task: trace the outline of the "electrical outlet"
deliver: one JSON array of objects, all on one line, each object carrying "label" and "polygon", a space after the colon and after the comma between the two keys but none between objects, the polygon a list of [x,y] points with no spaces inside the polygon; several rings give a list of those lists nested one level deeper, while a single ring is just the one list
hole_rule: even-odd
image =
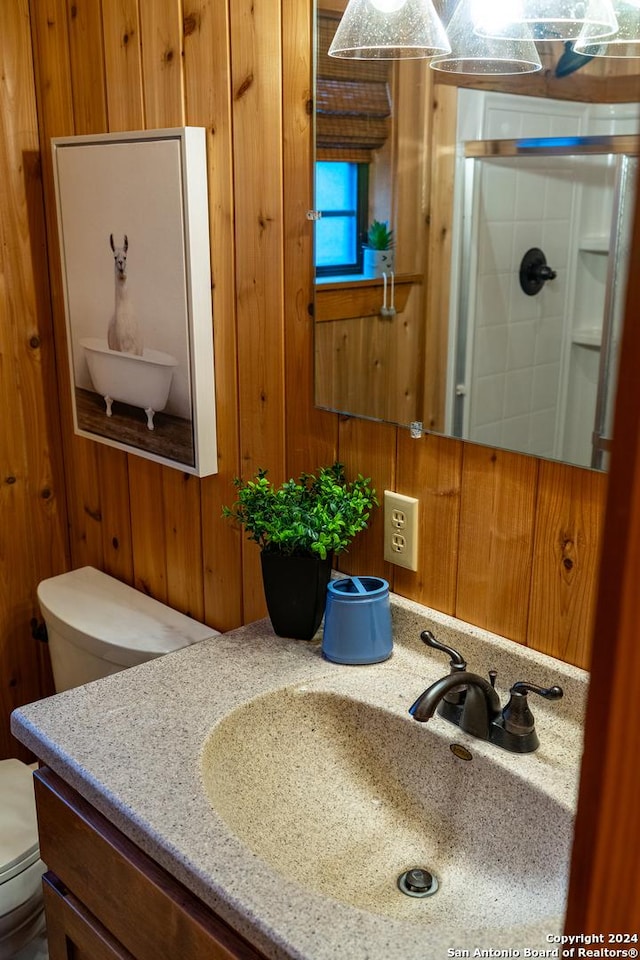
[{"label": "electrical outlet", "polygon": [[418,499],[385,490],[384,495],[384,559],[389,562],[406,568],[415,571],[418,565]]}]

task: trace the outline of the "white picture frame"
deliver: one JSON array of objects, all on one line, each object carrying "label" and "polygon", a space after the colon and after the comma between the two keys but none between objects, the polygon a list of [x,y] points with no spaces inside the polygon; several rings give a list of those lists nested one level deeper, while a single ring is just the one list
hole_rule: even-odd
[{"label": "white picture frame", "polygon": [[52,138],[52,149],[75,434],[201,477],[217,473],[215,386],[205,129],[197,126],[157,130]]}]

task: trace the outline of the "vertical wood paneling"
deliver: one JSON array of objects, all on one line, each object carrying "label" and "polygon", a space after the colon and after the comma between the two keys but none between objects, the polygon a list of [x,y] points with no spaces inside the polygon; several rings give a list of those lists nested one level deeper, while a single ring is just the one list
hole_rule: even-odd
[{"label": "vertical wood paneling", "polygon": [[[67,20],[74,120],[74,132],[78,135],[107,132],[107,123],[105,85],[102,46],[102,26],[100,16],[100,0],[67,1]],[[109,451],[103,451],[94,443],[75,437],[73,441],[73,471],[83,502],[82,526],[79,530],[80,548],[72,552],[74,567],[88,562],[103,569],[105,563],[104,550],[103,503],[101,493],[101,478],[106,480],[105,471],[100,469],[109,465]]]},{"label": "vertical wood paneling", "polygon": [[337,417],[315,409],[313,402],[314,374],[313,323],[309,310],[314,277],[313,262],[313,228],[305,213],[313,207],[312,165],[312,113],[313,95],[312,82],[313,4],[301,4],[296,0],[282,0],[283,122],[284,239],[284,307],[286,414],[286,476],[294,476],[335,460],[337,445]]},{"label": "vertical wood paneling", "polygon": [[101,10],[101,0],[67,0],[75,129],[78,134],[105,132],[107,128]]},{"label": "vertical wood paneling", "polygon": [[181,17],[181,4],[176,0],[144,0],[140,7],[140,20],[142,51],[143,88],[147,129],[181,126],[184,122],[183,78],[182,73],[182,45],[183,27]]},{"label": "vertical wood paneling", "polygon": [[129,489],[131,517],[131,531],[134,566],[134,586],[164,603],[167,599],[167,551],[164,500],[163,469],[160,465],[135,456],[129,456]]},{"label": "vertical wood paneling", "polygon": [[397,428],[387,424],[377,424],[367,421],[350,418],[341,418],[340,423],[338,458],[344,464],[347,477],[352,479],[359,474],[371,479],[381,505],[372,509],[368,528],[356,537],[346,553],[339,555],[338,564],[340,570],[353,575],[380,574],[392,583],[393,568],[384,562],[383,535],[383,489],[393,486],[396,439]]},{"label": "vertical wood paneling", "polygon": [[519,642],[526,642],[528,619],[528,593],[531,580],[536,486],[538,463],[535,459],[467,444],[464,448],[460,521],[460,554],[457,579],[456,615],[466,621],[491,630]]},{"label": "vertical wood paneling", "polygon": [[419,499],[419,546],[418,571],[414,572],[397,567],[395,572],[394,587],[396,591],[449,614],[455,613],[455,596],[457,576],[461,478],[462,443],[433,436],[426,436],[421,439],[413,439],[407,429],[399,430],[396,491]]},{"label": "vertical wood paneling", "polygon": [[[204,596],[202,564],[200,482],[188,483],[179,471],[160,467],[148,462],[141,468],[137,463],[134,471],[130,465],[131,491],[132,504],[144,497],[149,483],[156,492],[156,511],[146,511],[144,525],[137,516],[134,537],[134,573],[136,582],[144,582],[154,595],[162,589],[162,599],[181,610],[190,610],[194,616],[203,616]],[[145,114],[148,129],[183,125],[185,119],[183,69],[183,26],[180,3],[164,3],[155,0],[140,7]],[[150,561],[146,543],[154,541],[159,556],[164,555],[164,564],[159,560]],[[160,576],[165,578],[164,588],[161,587]],[[197,556],[197,563],[188,562]]]},{"label": "vertical wood paneling", "polygon": [[429,209],[430,166],[424,159],[430,155],[431,106],[434,72],[429,68],[428,61],[417,59],[398,61],[394,75],[393,96],[395,152],[402,157],[402,164],[394,181],[394,208],[392,222],[396,240],[395,261],[395,273],[423,274],[426,256],[425,246]]},{"label": "vertical wood paneling", "polygon": [[66,5],[65,0],[45,0],[30,5],[44,190],[51,293],[56,344],[57,370],[59,384],[57,400],[61,414],[65,477],[70,533],[71,559],[73,566],[91,564],[102,567],[103,559],[100,497],[95,444],[73,435],[73,422],[68,365],[63,292],[51,158],[50,137],[74,134],[74,100]]},{"label": "vertical wood paneling", "polygon": [[[68,4],[69,30],[76,133],[106,132],[108,128],[108,101],[115,98],[119,88],[119,70],[111,79],[105,69],[103,31],[100,0],[84,0],[80,3]],[[107,573],[132,583],[133,571],[130,525],[130,507],[127,493],[128,485],[127,455],[114,449],[85,442],[75,447],[82,460],[89,484],[96,484],[99,522],[102,545],[102,560],[97,562]],[[107,5],[106,23],[110,30],[107,36],[111,47],[116,7]],[[116,58],[112,53],[110,63]]]},{"label": "vertical wood paneling", "polygon": [[275,0],[240,0],[231,5],[231,20],[234,142],[236,249],[238,253],[236,264],[241,456],[243,474],[247,475],[262,466],[270,469],[274,481],[284,479],[284,391],[282,141],[280,21],[280,4]]},{"label": "vertical wood paneling", "polygon": [[[284,395],[283,254],[281,17],[280,0],[234,0],[230,7],[231,17],[236,235],[236,265],[241,472],[248,477],[260,467],[268,468],[273,482],[282,482],[285,472]],[[264,614],[265,608],[260,581],[257,551],[252,543],[243,552],[244,614],[249,620]]]},{"label": "vertical wood paneling", "polygon": [[166,598],[169,605],[177,608],[198,620],[202,620],[204,616],[204,598],[202,550],[200,481],[191,475],[171,469],[163,471],[164,520],[165,524],[167,588]]},{"label": "vertical wood paneling", "polygon": [[207,128],[207,141],[214,339],[217,417],[218,475],[201,481],[201,513],[205,614],[207,621],[220,630],[229,629],[242,621],[242,561],[240,532],[220,520],[223,505],[233,500],[232,478],[239,473],[239,446],[234,234],[230,48],[228,4],[208,0],[189,0],[184,11],[184,63],[186,123]]},{"label": "vertical wood paneling", "polygon": [[426,301],[425,362],[430,372],[424,383],[424,424],[426,429],[442,431],[445,423],[445,402],[449,325],[449,283],[452,248],[452,226],[456,144],[457,104],[457,90],[439,85],[434,86],[429,194],[429,240]]},{"label": "vertical wood paneling", "polygon": [[20,416],[15,418],[10,413],[14,403],[2,404],[6,434],[21,429],[20,443],[24,450],[24,472],[21,478],[27,484],[32,573],[39,577],[48,576],[58,563],[65,561],[67,547],[64,478],[60,454],[61,436],[58,407],[49,400],[57,391],[51,319],[51,308],[47,269],[46,233],[43,204],[42,177],[37,126],[27,0],[21,0],[11,11],[2,10],[9,22],[2,22],[1,28],[11,39],[11,55],[3,60],[1,157],[3,169],[0,188],[2,192],[3,302],[9,321],[4,328],[14,334],[13,368],[5,370],[5,383],[15,378],[16,396],[20,397]]},{"label": "vertical wood paneling", "polygon": [[60,446],[59,410],[50,401],[56,387],[52,346],[43,203],[28,1],[0,6],[0,35],[4,41],[0,90],[0,348],[0,406],[2,421],[0,432],[0,758],[17,755],[29,760],[29,753],[12,739],[9,730],[9,712],[16,706],[52,692],[52,685],[48,659],[31,635],[30,619],[38,614],[35,591],[36,583],[67,564],[65,498]]},{"label": "vertical wood paneling", "polygon": [[199,480],[174,469],[161,468],[164,510],[164,538],[166,554],[166,566],[167,584],[166,599],[169,604],[185,612],[189,610],[196,619],[202,619],[204,612],[204,580],[202,563],[201,506],[201,486]]},{"label": "vertical wood paneling", "polygon": [[108,122],[110,132],[144,128],[144,110],[142,76],[141,43],[138,10],[138,0],[109,0],[103,4],[103,33]]},{"label": "vertical wood paneling", "polygon": [[[0,225],[0,404],[3,414],[0,436],[0,462],[3,473],[0,482],[0,509],[3,517],[12,516],[13,537],[3,535],[0,541],[0,692],[0,758],[12,754],[8,722],[10,711],[31,693],[38,694],[39,676],[26,670],[30,658],[26,646],[29,640],[27,619],[30,605],[28,584],[33,561],[29,524],[30,496],[23,411],[7,416],[14,403],[13,398],[21,388],[21,378],[17,369],[27,346],[21,324],[21,308],[33,311],[27,290],[16,271],[20,263],[20,237],[26,233],[24,192],[15,181],[20,174],[20,117],[24,108],[18,99],[24,76],[18,50],[14,48],[12,58],[3,58],[3,81],[0,87],[1,130],[0,157],[0,178],[3,216]],[[4,8],[0,21],[0,27],[8,32],[14,45],[23,44],[21,23]]]},{"label": "vertical wood paneling", "polygon": [[128,494],[129,484],[128,455],[113,449],[101,446],[97,451],[98,460],[101,514],[103,561],[103,568],[107,573],[129,584],[133,583],[133,554],[131,530],[131,507]]},{"label": "vertical wood paneling", "polygon": [[[120,0],[103,4],[103,20],[104,64],[108,126],[110,132],[143,128],[143,112],[140,37],[138,18],[137,0]],[[100,448],[99,455],[103,534],[104,570],[129,584],[134,582],[133,549],[131,531],[131,508],[129,498],[129,455],[111,448]]]},{"label": "vertical wood paneling", "polygon": [[541,462],[540,467],[531,594],[531,607],[528,643],[536,649],[585,668],[589,666],[591,647],[591,627],[593,622],[606,488],[606,476],[594,472],[576,469],[557,463]]}]

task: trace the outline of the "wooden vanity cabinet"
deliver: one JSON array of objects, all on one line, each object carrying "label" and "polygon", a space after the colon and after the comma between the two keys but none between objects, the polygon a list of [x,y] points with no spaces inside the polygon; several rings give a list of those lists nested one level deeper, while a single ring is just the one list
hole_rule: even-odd
[{"label": "wooden vanity cabinet", "polygon": [[265,960],[264,956],[127,838],[74,790],[46,767],[34,773],[41,855],[50,870],[43,878],[50,960],[217,960]]}]

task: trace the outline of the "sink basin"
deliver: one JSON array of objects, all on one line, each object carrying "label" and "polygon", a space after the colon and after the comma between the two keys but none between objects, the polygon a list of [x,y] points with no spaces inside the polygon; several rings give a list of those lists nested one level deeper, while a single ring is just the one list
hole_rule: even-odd
[{"label": "sink basin", "polygon": [[[417,923],[441,922],[468,931],[470,916],[478,928],[506,931],[544,923],[546,931],[559,929],[563,918],[573,814],[564,805],[522,777],[521,757],[513,757],[513,771],[485,755],[495,747],[478,749],[454,727],[437,720],[421,726],[404,713],[404,702],[387,710],[318,685],[283,688],[258,697],[227,715],[212,729],[203,746],[200,762],[204,789],[215,815],[265,864],[299,886],[372,913]],[[424,867],[438,878],[439,892],[425,899],[408,898],[396,887],[399,874],[413,867]],[[450,744],[463,741],[473,756],[469,761],[455,757]]]}]

